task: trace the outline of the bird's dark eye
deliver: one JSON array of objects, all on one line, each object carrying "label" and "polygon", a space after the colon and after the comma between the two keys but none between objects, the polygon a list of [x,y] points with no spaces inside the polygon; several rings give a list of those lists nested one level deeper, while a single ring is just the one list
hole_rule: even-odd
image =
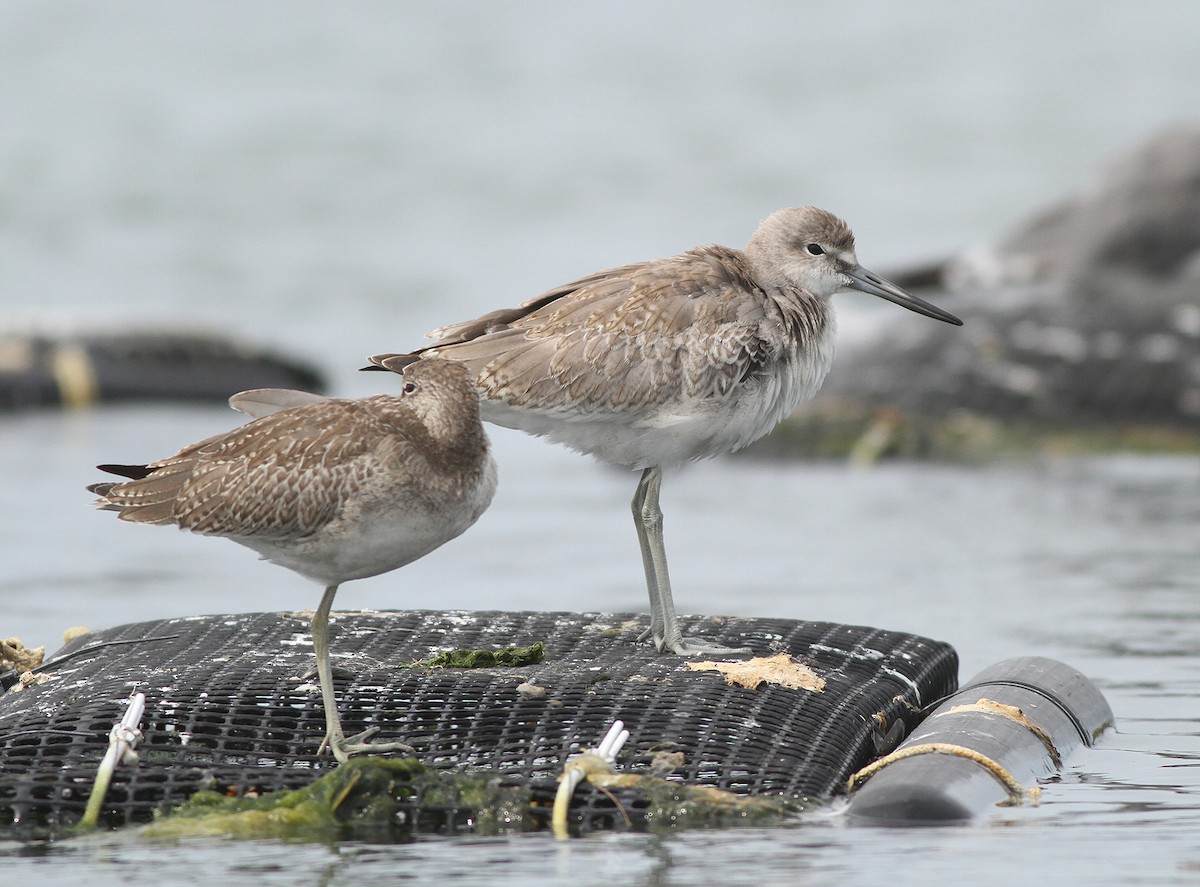
[{"label": "bird's dark eye", "polygon": [[825,251],[818,243],[809,243],[806,248],[809,254],[815,256],[823,255]]},{"label": "bird's dark eye", "polygon": [[416,383],[411,382],[407,382],[402,389],[405,394],[410,394],[414,393],[418,389]]}]

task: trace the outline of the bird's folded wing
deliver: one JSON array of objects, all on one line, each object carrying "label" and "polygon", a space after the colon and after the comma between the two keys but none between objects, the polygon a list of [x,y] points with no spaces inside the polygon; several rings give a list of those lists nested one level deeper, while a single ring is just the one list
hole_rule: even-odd
[{"label": "bird's folded wing", "polygon": [[762,327],[772,307],[750,282],[741,253],[719,247],[704,247],[667,259],[626,266],[590,276],[548,292],[517,309],[509,309],[439,330],[440,338],[421,352],[468,363],[486,397],[513,406],[551,411],[568,409],[577,414],[650,408],[691,398],[722,396],[753,371],[770,345]]}]

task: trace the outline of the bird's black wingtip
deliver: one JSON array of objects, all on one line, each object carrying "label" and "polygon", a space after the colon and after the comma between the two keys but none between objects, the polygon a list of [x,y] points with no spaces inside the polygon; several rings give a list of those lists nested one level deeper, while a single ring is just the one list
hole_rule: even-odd
[{"label": "bird's black wingtip", "polygon": [[99,470],[108,473],[135,480],[143,479],[151,474],[155,469],[144,464],[139,465],[103,464],[96,466]]}]

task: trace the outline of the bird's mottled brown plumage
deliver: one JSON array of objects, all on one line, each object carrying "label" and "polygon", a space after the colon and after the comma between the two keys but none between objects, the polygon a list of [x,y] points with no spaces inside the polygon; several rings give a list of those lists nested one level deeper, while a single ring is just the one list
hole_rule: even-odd
[{"label": "bird's mottled brown plumage", "polygon": [[[382,395],[352,400],[328,399],[284,409],[185,448],[174,456],[146,464],[143,479],[93,485],[105,508],[119,511],[121,519],[139,523],[174,524],[190,532],[286,544],[322,532],[370,507],[372,502],[410,502],[413,508],[436,507],[438,502],[456,500],[485,468],[488,450],[476,403],[465,374],[444,364],[433,371],[414,370],[411,377],[456,375],[457,391],[427,395],[441,409],[413,409],[413,399]],[[135,472],[140,466],[101,466],[118,473]]]},{"label": "bird's mottled brown plumage", "polygon": [[428,501],[457,495],[463,484],[460,472],[470,459],[481,463],[479,447],[483,429],[469,426],[452,448],[437,440],[401,398],[383,395],[353,400],[329,400],[271,414],[227,433],[185,448],[174,456],[148,464],[145,479],[97,486],[106,507],[119,509],[121,519],[139,523],[173,524],[195,533],[285,540],[306,537],[333,523],[359,496],[416,495]]},{"label": "bird's mottled brown plumage", "polygon": [[780,340],[774,333],[789,325],[809,344],[828,321],[817,300],[797,292],[795,301],[809,304],[810,313],[799,318],[755,287],[743,256],[735,251],[711,245],[669,259],[627,266],[569,284],[523,305],[521,313],[501,312],[506,316],[443,328],[437,342],[423,353],[451,358],[469,365],[485,398],[525,409],[625,413],[649,410],[672,402],[724,397],[780,355]]}]

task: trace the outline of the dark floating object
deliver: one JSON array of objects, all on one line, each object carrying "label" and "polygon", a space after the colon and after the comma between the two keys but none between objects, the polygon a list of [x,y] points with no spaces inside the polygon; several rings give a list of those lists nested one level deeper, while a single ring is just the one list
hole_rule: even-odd
[{"label": "dark floating object", "polygon": [[[956,692],[957,655],[950,646],[918,636],[857,626],[775,619],[682,617],[688,629],[755,650],[755,658],[715,664],[658,655],[637,641],[648,617],[600,613],[411,611],[337,613],[339,693],[349,728],[377,725],[415,747],[414,757],[350,761],[371,770],[345,805],[341,788],[324,836],[401,840],[417,834],[508,833],[546,828],[563,765],[620,718],[632,734],[615,766],[619,781],[577,787],[567,816],[570,832],[784,823],[807,806],[852,790],[846,814],[855,825],[941,825],[969,822],[999,804],[1027,802],[1079,747],[1091,745],[1114,718],[1098,688],[1075,669],[1049,658],[1027,657],[997,662]],[[300,613],[260,613],[196,617],[125,625],[75,639],[36,670],[40,677],[21,692],[0,697],[0,834],[59,834],[79,821],[113,724],[121,718],[130,685],[146,694],[138,762],[116,770],[99,820],[108,827],[144,823],[194,796],[202,807],[218,795],[254,807],[259,796],[311,786],[336,768],[334,758],[313,753],[325,726],[307,643],[297,643],[308,622]],[[508,645],[528,648],[511,661],[473,655],[444,663],[428,658],[439,650],[493,651]],[[801,671],[818,680],[791,681]]]},{"label": "dark floating object", "polygon": [[234,392],[259,387],[297,388],[317,392],[324,389],[324,380],[315,368],[264,348],[213,335],[154,331],[53,336],[45,333],[0,333],[0,410],[56,405],[83,406],[94,403],[145,400],[224,401]]},{"label": "dark floating object", "polygon": [[1038,781],[1055,776],[1070,753],[1081,745],[1091,746],[1098,735],[1113,723],[1113,713],[1100,691],[1076,669],[1046,657],[1022,657],[1002,661],[984,670],[960,690],[944,700],[896,750],[851,778],[852,797],[847,814],[854,823],[879,825],[950,824],[964,822],[1000,804],[1019,803],[1038,791]]},{"label": "dark floating object", "polygon": [[[593,747],[617,718],[632,732],[617,762],[618,774],[653,781],[654,789],[583,784],[573,794],[568,823],[572,833],[744,823],[748,797],[781,811],[829,797],[878,754],[873,735],[877,717],[915,727],[921,707],[955,689],[958,656],[949,645],[910,634],[831,623],[720,617],[680,617],[684,627],[727,645],[750,646],[761,660],[740,661],[738,681],[691,659],[659,655],[637,640],[650,619],[629,614],[417,611],[335,613],[339,706],[348,731],[378,725],[384,735],[412,744],[425,775],[437,774],[437,786],[393,772],[378,798],[390,805],[390,837],[546,828],[563,765],[583,748]],[[307,786],[336,767],[334,757],[315,753],[327,727],[315,679],[305,676],[314,660],[305,617],[293,612],[194,617],[121,626],[73,640],[41,667],[42,682],[0,697],[0,829],[62,830],[80,820],[113,724],[121,719],[131,685],[146,694],[137,764],[116,769],[99,821],[106,827],[146,822],[205,788],[236,799]],[[467,667],[433,667],[428,658],[440,651],[538,645],[543,655]],[[710,816],[684,811],[670,799],[689,790],[720,791]],[[783,658],[798,672],[811,670],[822,683],[798,686],[772,668]],[[354,803],[343,805],[348,835],[366,804],[359,786]]]}]

